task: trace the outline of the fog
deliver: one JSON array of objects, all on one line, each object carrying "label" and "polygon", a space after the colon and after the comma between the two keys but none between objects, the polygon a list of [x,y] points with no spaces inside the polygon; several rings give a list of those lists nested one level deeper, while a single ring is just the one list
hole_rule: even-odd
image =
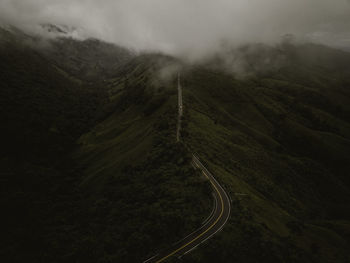
[{"label": "fog", "polygon": [[277,43],[284,34],[293,34],[298,41],[312,41],[344,48],[350,48],[350,0],[105,0],[101,1],[91,0],[0,0],[0,22],[4,24],[10,24],[29,30],[38,30],[38,24],[49,23],[76,27],[81,37],[91,36],[140,50],[157,50],[171,54],[195,57],[202,56],[218,49],[223,43],[227,44],[238,45],[246,43]]}]

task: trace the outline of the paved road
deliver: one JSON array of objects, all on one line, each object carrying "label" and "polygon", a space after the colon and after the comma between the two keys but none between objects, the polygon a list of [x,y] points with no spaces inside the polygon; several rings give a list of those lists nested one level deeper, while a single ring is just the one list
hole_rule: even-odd
[{"label": "paved road", "polygon": [[[173,256],[179,257],[190,252],[202,243],[211,237],[222,229],[226,223],[230,215],[230,200],[225,191],[210,172],[206,168],[200,161],[197,156],[193,155],[192,163],[195,168],[200,169],[203,174],[210,182],[213,188],[213,192],[215,200],[215,205],[211,214],[201,227],[167,249],[161,251],[154,256],[144,261],[143,263],[159,263],[164,261]],[[182,90],[180,82],[180,76],[178,76],[178,91],[179,97],[178,101],[179,107],[178,128],[177,133],[178,133],[177,138],[178,142],[180,138],[181,121],[183,104],[182,103]]]},{"label": "paved road", "polygon": [[182,87],[180,81],[180,74],[178,74],[178,108],[178,116],[177,131],[177,135],[176,133],[177,138],[177,142],[181,141],[180,140],[181,132],[181,122],[183,114],[183,110],[182,93]]}]

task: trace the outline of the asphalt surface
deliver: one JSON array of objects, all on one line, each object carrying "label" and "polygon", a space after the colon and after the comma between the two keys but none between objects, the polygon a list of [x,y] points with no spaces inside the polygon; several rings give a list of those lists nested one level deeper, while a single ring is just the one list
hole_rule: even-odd
[{"label": "asphalt surface", "polygon": [[[215,200],[215,205],[211,214],[201,227],[181,240],[175,243],[167,249],[160,251],[152,257],[144,261],[143,263],[157,263],[165,261],[173,256],[180,257],[188,253],[220,231],[226,223],[230,215],[230,200],[222,186],[218,183],[214,177],[201,162],[197,156],[193,155],[192,165],[197,169],[200,169],[202,173],[211,183]],[[179,112],[177,134],[177,141],[180,141],[181,120],[183,112],[182,93],[182,89],[180,81],[180,76],[178,76],[178,96],[179,94],[178,102]]]},{"label": "asphalt surface", "polygon": [[181,131],[181,122],[183,114],[183,110],[182,93],[182,87],[180,81],[180,74],[178,74],[178,115],[177,132],[176,137],[178,142],[180,141]]}]

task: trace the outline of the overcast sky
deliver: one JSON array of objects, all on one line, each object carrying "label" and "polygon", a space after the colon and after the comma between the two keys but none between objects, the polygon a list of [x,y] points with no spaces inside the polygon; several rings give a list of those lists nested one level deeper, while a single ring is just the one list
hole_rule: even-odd
[{"label": "overcast sky", "polygon": [[283,34],[290,33],[295,35],[300,40],[311,40],[339,46],[350,47],[350,0],[99,0],[0,0],[0,19],[6,23],[29,27],[42,23],[52,23],[69,25],[84,29],[89,35],[138,49],[158,49],[172,53],[199,54],[214,50],[225,40],[238,44],[249,42],[257,42],[272,43],[278,41]]}]

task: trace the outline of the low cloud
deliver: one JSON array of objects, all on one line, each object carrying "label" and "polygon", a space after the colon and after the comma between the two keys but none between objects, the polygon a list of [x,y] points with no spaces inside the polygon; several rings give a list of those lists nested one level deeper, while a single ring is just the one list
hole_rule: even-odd
[{"label": "low cloud", "polygon": [[49,23],[74,27],[87,36],[95,37],[139,50],[158,50],[171,54],[180,55],[191,58],[202,57],[210,52],[214,52],[225,43],[236,45],[248,43],[263,43],[272,44],[278,42],[283,34],[294,34],[301,41],[314,41],[340,47],[350,47],[350,5],[349,0],[246,0],[112,0],[95,1],[97,0],[0,0],[0,19],[3,23],[12,24],[28,30],[36,30],[38,24]]}]

